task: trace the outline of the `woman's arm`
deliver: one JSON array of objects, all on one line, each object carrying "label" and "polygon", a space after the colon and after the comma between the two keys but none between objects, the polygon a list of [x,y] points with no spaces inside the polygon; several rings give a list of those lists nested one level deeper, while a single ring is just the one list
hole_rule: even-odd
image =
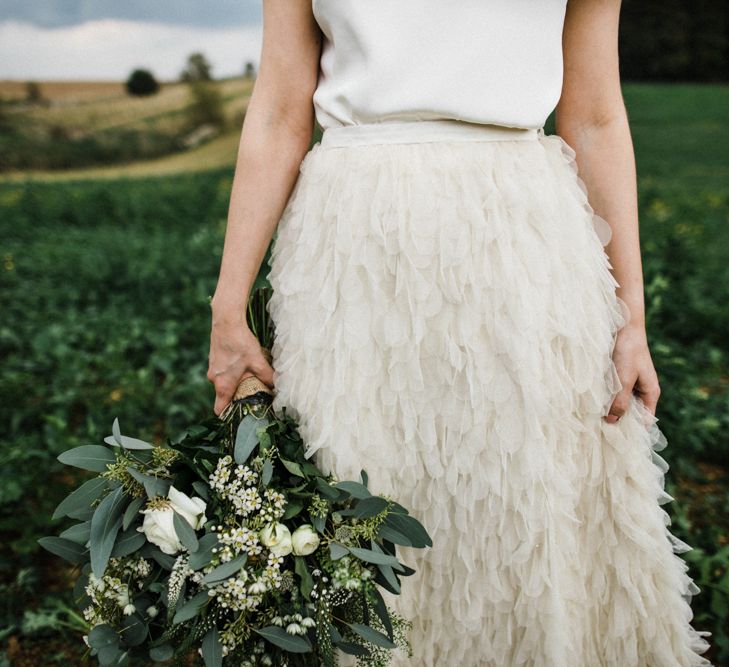
[{"label": "woman's arm", "polygon": [[568,0],[563,37],[564,77],[562,94],[556,110],[556,131],[575,151],[580,175],[586,184],[593,209],[610,223],[612,238],[606,249],[619,287],[617,293],[629,307],[630,322],[619,331],[613,356],[623,388],[615,399],[605,420],[614,424],[627,410],[632,391],[640,396],[653,414],[661,391],[648,347],[645,326],[642,266],[640,250],[635,159],[629,125],[621,90],[618,57],[618,35],[620,0]]},{"label": "woman's arm", "polygon": [[312,13],[310,0],[263,0],[263,37],[260,67],[243,124],[230,202],[220,273],[212,304],[212,324],[208,379],[214,383],[216,394],[214,409],[216,416],[229,403],[241,379],[253,375],[273,387],[273,369],[263,355],[259,343],[247,326],[246,311],[249,293],[299,173],[299,166],[309,147],[314,125],[312,97],[317,83],[321,35]]}]

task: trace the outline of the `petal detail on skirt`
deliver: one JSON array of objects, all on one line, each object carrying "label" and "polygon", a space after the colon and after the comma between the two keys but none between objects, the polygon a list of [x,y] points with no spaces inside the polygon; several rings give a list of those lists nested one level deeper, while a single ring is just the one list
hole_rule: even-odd
[{"label": "petal detail on skirt", "polygon": [[667,444],[654,418],[637,398],[617,425],[601,419],[621,386],[612,358],[615,336],[628,319],[604,247],[610,240],[610,226],[592,210],[570,146],[556,135],[533,141],[450,142],[327,147],[316,144],[301,162],[300,175],[280,221],[270,261],[271,298],[268,307],[277,331],[272,349],[277,410],[283,407],[298,421],[308,456],[340,479],[357,479],[364,467],[373,492],[391,494],[424,523],[435,543],[429,550],[399,548],[402,559],[418,571],[403,581],[403,595],[383,594],[392,608],[413,621],[411,657],[397,653],[394,666],[688,667],[711,664],[697,654],[707,650],[706,635],[691,628],[690,598],[698,591],[679,555],[691,547],[670,535],[663,486],[667,464],[657,453]]}]

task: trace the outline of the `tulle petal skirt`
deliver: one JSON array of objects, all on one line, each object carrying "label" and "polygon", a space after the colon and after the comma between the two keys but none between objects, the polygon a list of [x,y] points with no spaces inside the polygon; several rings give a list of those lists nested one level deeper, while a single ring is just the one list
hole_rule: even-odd
[{"label": "tulle petal skirt", "polygon": [[[459,667],[685,667],[711,664],[703,657],[709,634],[692,628],[691,597],[699,591],[679,554],[691,548],[670,534],[664,487],[665,460],[657,453],[667,444],[653,417],[637,397],[616,425],[602,420],[621,385],[611,357],[617,331],[629,321],[604,247],[610,239],[610,226],[592,210],[570,146],[557,136],[534,131],[435,119],[330,128],[304,157],[297,181],[279,223],[269,265],[273,293],[268,306],[277,333],[272,349],[275,385],[274,410],[284,407],[298,421],[308,457],[340,479],[357,479],[365,468],[372,492],[391,494],[424,524],[434,540],[431,549],[398,548],[402,559],[417,571],[402,580],[402,595],[383,594],[394,610],[411,620],[411,655],[395,650],[392,665]],[[354,658],[340,654],[342,665],[354,664]]]}]

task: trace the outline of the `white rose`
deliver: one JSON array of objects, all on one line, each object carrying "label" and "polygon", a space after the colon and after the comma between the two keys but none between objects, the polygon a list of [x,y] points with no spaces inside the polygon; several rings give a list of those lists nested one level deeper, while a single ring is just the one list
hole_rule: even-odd
[{"label": "white rose", "polygon": [[289,554],[292,550],[291,534],[288,528],[282,523],[270,523],[259,531],[259,537],[261,541],[274,555],[283,556]]},{"label": "white rose", "polygon": [[207,519],[205,515],[206,505],[205,501],[201,498],[197,497],[190,497],[171,486],[168,493],[171,507],[179,514],[184,517],[194,530],[198,530],[206,523]]},{"label": "white rose", "polygon": [[308,555],[315,551],[319,545],[320,541],[319,537],[314,528],[311,524],[303,524],[296,529],[292,535],[292,541],[293,553],[297,555]]},{"label": "white rose", "polygon": [[192,498],[170,486],[167,501],[141,511],[144,516],[142,527],[137,530],[144,532],[149,542],[156,545],[166,554],[173,555],[179,552],[183,547],[174,528],[173,519],[174,511],[181,515],[191,526],[195,530],[199,529],[207,520],[205,515],[206,503],[200,498]]},{"label": "white rose", "polygon": [[143,521],[142,527],[138,528],[139,531],[144,533],[149,542],[156,545],[165,553],[169,555],[174,555],[182,549],[182,545],[174,529],[173,522],[173,511],[171,506],[165,505],[166,506],[155,508],[148,508],[140,512],[145,515]]}]

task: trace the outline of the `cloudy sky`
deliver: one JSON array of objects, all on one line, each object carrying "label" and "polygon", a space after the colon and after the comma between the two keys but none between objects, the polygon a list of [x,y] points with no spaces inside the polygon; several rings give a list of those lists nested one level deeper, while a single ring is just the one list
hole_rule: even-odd
[{"label": "cloudy sky", "polygon": [[189,52],[202,51],[212,63],[214,76],[227,76],[241,73],[247,60],[258,64],[261,44],[261,0],[0,0],[0,79],[125,79],[133,68],[142,67],[150,69],[161,79],[177,79]]}]

